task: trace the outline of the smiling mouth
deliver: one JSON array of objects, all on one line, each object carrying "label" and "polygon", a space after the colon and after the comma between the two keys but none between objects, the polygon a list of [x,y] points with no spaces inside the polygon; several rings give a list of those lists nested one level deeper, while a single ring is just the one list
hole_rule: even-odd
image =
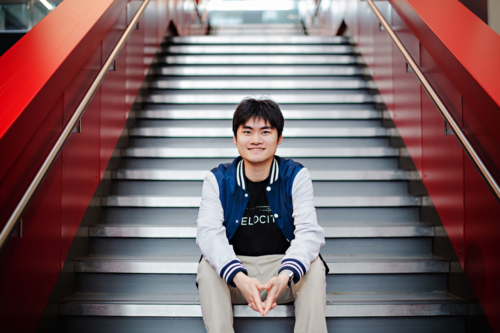
[{"label": "smiling mouth", "polygon": [[264,148],[248,148],[249,150],[254,151],[262,151],[266,149]]}]

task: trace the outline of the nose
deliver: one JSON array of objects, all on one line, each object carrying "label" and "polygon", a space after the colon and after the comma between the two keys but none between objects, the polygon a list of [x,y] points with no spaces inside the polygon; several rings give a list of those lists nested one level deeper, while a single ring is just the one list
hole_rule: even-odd
[{"label": "nose", "polygon": [[252,134],[250,142],[252,144],[257,145],[262,143],[262,138],[259,132],[257,131]]}]

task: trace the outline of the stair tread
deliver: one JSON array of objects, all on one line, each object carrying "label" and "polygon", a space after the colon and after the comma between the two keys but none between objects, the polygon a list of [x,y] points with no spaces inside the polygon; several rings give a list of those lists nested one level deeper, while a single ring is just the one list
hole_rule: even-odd
[{"label": "stair tread", "polygon": [[[448,262],[448,259],[432,255],[422,256],[400,256],[396,255],[392,256],[372,255],[353,255],[347,256],[326,254],[321,256],[327,263],[332,262],[420,262],[425,261]],[[80,262],[89,261],[102,262],[106,261],[123,262],[177,262],[194,263],[198,264],[200,257],[199,255],[195,256],[185,255],[187,256],[177,256],[173,255],[171,256],[158,256],[136,257],[132,258],[128,257],[110,256],[91,256],[81,257],[76,260]]]},{"label": "stair tread", "polygon": [[[284,138],[313,137],[386,137],[396,136],[397,132],[390,128],[376,127],[357,127],[338,128],[332,127],[311,127],[307,126],[302,128],[290,127],[283,131]],[[228,138],[233,137],[232,129],[228,127],[211,127],[207,126],[202,128],[198,127],[173,127],[161,126],[155,127],[152,126],[148,127],[136,127],[129,130],[129,135],[135,137],[203,137],[207,138],[212,137],[223,137]]]},{"label": "stair tread", "polygon": [[[434,236],[434,226],[422,223],[410,223],[406,222],[400,223],[383,224],[361,223],[335,223],[324,221],[319,223],[323,227],[326,238],[362,238],[385,237],[429,237]],[[194,238],[196,235],[196,228],[192,220],[190,223],[178,224],[173,223],[165,225],[135,225],[131,224],[121,225],[117,224],[109,225],[98,225],[90,226],[89,233],[91,237],[123,237],[146,238]]]},{"label": "stair tread", "polygon": [[166,43],[181,44],[322,44],[326,43],[333,44],[346,43],[350,40],[345,37],[327,37],[305,36],[227,36],[188,36],[184,37],[171,37],[166,39]]},{"label": "stair tread", "polygon": [[203,77],[208,76],[246,76],[246,78],[260,76],[278,76],[282,77],[293,76],[315,76],[320,77],[332,75],[339,76],[356,76],[358,75],[365,76],[369,75],[368,71],[362,67],[350,65],[345,65],[341,66],[335,65],[298,65],[294,66],[286,65],[262,65],[258,66],[248,65],[243,65],[236,68],[226,66],[214,65],[206,66],[208,65],[188,66],[178,65],[174,66],[157,64],[152,73],[156,75],[186,76],[199,76]]},{"label": "stair tread", "polygon": [[[400,170],[323,170],[311,169],[308,167],[312,180],[388,180],[409,180],[417,178],[417,175],[410,171]],[[208,172],[206,169],[202,170],[189,170],[167,169],[119,169],[112,172],[113,179],[157,180],[195,180],[202,181]]]},{"label": "stair tread", "polygon": [[[333,148],[329,147],[323,148],[286,148],[280,147],[276,153],[280,156],[289,158],[298,157],[394,157],[400,155],[400,149],[389,147],[339,147]],[[232,148],[183,148],[171,147],[167,148],[145,147],[121,148],[121,156],[126,157],[139,157],[162,158],[198,158],[202,157],[209,158],[233,158],[238,155],[236,147]]]},{"label": "stair tread", "polygon": [[[327,196],[323,197],[315,196],[315,207],[377,207],[400,206],[421,206],[421,198],[409,196],[379,196],[363,197]],[[117,195],[115,196],[109,196],[102,198],[102,206],[109,206],[148,207],[199,207],[201,201],[201,197],[197,196],[175,197],[177,196],[149,196]]]},{"label": "stair tread", "polygon": [[350,45],[275,45],[178,45],[173,44],[160,47],[160,52],[172,54],[255,54],[334,54],[357,53],[354,47]]}]

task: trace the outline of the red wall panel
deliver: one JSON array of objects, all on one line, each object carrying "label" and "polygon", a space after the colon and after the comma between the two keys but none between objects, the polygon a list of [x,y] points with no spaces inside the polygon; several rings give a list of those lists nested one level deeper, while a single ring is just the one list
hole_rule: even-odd
[{"label": "red wall panel", "polygon": [[[56,161],[23,217],[23,233],[22,238],[14,237],[5,246],[0,254],[0,314],[0,323],[4,332],[31,332],[51,292],[60,271],[61,193],[62,161],[60,156]],[[41,129],[35,137],[44,142],[47,137],[54,137],[60,130],[64,105],[62,96],[58,101],[42,124]]]},{"label": "red wall panel", "polygon": [[[72,241],[99,181],[100,169],[100,106],[101,97],[99,88],[81,119],[81,133],[73,133],[66,143],[62,153],[62,165],[63,169],[62,180],[62,201],[61,250],[61,265],[63,265]],[[80,92],[85,92],[90,86],[101,67],[102,49],[100,45],[95,50],[88,61],[82,68],[77,76],[65,91],[65,118],[74,113],[80,101]]]},{"label": "red wall panel", "polygon": [[470,160],[466,157],[465,162],[465,262],[464,269],[469,280],[481,305],[489,320],[494,332],[500,331],[500,286],[498,282],[500,278],[500,268],[499,264],[500,252],[498,236],[500,232],[500,206]]},{"label": "red wall panel", "polygon": [[[407,71],[406,62],[398,49],[394,46],[393,51],[393,63],[394,93],[393,97],[394,117],[394,121],[404,141],[421,177],[422,175],[422,141],[420,84],[414,74]],[[411,54],[418,65],[420,61],[420,44],[395,11],[393,9],[392,14],[392,23],[397,35]]]},{"label": "red wall panel", "polygon": [[[463,168],[464,152],[455,135],[445,135],[444,120],[425,91],[422,88],[422,121],[423,181],[427,190],[449,236],[461,264],[463,265],[464,261],[464,199]],[[426,49],[421,47],[421,68],[427,78],[443,99],[448,108],[453,112],[457,121],[461,124],[462,104],[461,96],[451,82],[437,65]]]}]

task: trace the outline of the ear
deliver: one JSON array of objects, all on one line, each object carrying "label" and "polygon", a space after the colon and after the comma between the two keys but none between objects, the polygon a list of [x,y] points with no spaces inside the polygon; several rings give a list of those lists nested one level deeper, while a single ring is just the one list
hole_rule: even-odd
[{"label": "ear", "polygon": [[233,141],[236,146],[237,144],[237,140],[235,135],[233,133]]},{"label": "ear", "polygon": [[283,135],[281,135],[278,140],[278,145],[280,145],[281,144],[283,139]]}]

